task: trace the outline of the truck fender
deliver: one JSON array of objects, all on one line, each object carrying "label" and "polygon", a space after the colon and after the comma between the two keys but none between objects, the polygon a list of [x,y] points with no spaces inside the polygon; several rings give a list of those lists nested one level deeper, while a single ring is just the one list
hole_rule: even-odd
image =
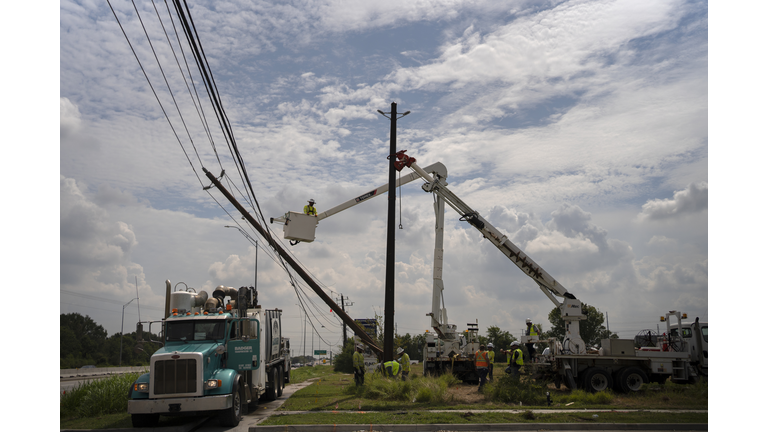
[{"label": "truck fender", "polygon": [[134,391],[134,385],[137,383],[150,383],[150,373],[145,373],[140,376],[130,385],[128,393],[128,400],[135,399],[145,399],[149,398],[149,393],[145,393],[136,391]]},{"label": "truck fender", "polygon": [[213,379],[221,380],[221,386],[212,390],[206,391],[206,395],[224,395],[231,394],[235,383],[240,379],[241,375],[234,370],[230,369],[220,369],[215,371],[211,377]]}]

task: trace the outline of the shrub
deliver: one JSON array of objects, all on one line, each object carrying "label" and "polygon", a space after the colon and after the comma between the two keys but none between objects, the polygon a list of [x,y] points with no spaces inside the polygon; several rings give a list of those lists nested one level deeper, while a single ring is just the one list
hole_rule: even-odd
[{"label": "shrub", "polygon": [[493,382],[485,385],[484,390],[484,397],[488,400],[505,403],[516,403],[521,402],[527,405],[542,405],[546,404],[546,391],[543,386],[526,381],[521,381],[510,375],[504,374]]},{"label": "shrub", "polygon": [[92,417],[105,414],[127,412],[128,388],[142,373],[129,373],[127,374],[115,375],[102,379],[87,382],[62,395],[60,401],[60,417]]}]

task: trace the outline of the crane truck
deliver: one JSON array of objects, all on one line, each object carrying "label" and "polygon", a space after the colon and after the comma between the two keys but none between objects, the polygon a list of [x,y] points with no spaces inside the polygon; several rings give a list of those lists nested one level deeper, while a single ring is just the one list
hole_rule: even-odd
[{"label": "crane truck", "polygon": [[149,373],[141,375],[129,388],[128,410],[134,427],[150,427],[156,425],[160,415],[168,416],[190,414],[216,414],[223,426],[235,426],[239,424],[244,407],[255,407],[260,399],[273,400],[281,396],[284,385],[290,378],[290,341],[282,336],[281,309],[264,309],[258,304],[255,287],[232,288],[220,285],[208,296],[206,291],[197,292],[180,281],[171,293],[171,281],[166,281],[165,319],[149,323],[150,331],[153,323],[160,323],[164,346],[151,355]]},{"label": "crane truck", "polygon": [[[553,382],[559,387],[562,382],[568,387],[597,391],[612,387],[621,392],[637,391],[643,383],[651,381],[664,382],[668,378],[675,382],[692,382],[707,374],[707,325],[701,323],[683,324],[681,320],[687,316],[679,311],[671,311],[661,320],[668,322],[670,316],[679,318],[676,327],[668,327],[668,331],[658,347],[635,350],[634,340],[608,339],[601,341],[602,351],[590,351],[579,333],[579,323],[586,318],[580,301],[500,231],[447,188],[447,172],[442,164],[438,163],[423,169],[403,150],[396,153],[395,169],[411,168],[413,172],[403,178],[402,184],[420,178],[424,181],[421,189],[435,196],[436,228],[433,298],[431,323],[436,335],[428,336],[424,359],[424,370],[439,372],[452,371],[465,380],[475,379],[474,365],[467,361],[456,363],[457,359],[464,358],[477,349],[477,326],[470,323],[464,335],[455,333],[455,325],[447,324],[447,311],[439,306],[443,294],[442,271],[443,252],[442,244],[444,206],[445,202],[460,215],[460,220],[468,223],[475,228],[516,266],[534,281],[545,295],[558,308],[565,323],[565,335],[562,341],[549,338],[550,351],[530,364],[534,378]],[[287,213],[282,217],[269,220],[284,223],[284,237],[295,242],[312,242],[318,221],[324,218],[378,195],[388,188],[381,187],[331,209],[323,216],[314,217],[292,212]],[[523,343],[539,342],[539,336],[523,336]]]}]

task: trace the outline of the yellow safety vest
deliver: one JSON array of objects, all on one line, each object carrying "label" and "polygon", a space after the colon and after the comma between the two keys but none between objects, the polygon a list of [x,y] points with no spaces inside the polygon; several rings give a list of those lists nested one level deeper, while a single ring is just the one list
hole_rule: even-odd
[{"label": "yellow safety vest", "polygon": [[523,365],[524,364],[522,350],[518,348],[518,349],[514,350],[512,355],[511,356],[508,352],[507,357],[507,365],[511,364],[511,360],[514,355],[515,359],[515,363],[519,365]]},{"label": "yellow safety vest", "polygon": [[313,206],[305,205],[304,208],[304,214],[309,215],[317,215],[317,212],[315,207]]},{"label": "yellow safety vest", "polygon": [[488,368],[488,361],[487,352],[485,351],[478,350],[475,355],[476,359],[475,361],[476,363],[476,367],[479,368],[481,367]]},{"label": "yellow safety vest", "polygon": [[403,372],[410,372],[410,359],[407,353],[404,353],[400,359],[400,363],[403,369]]},{"label": "yellow safety vest", "polygon": [[397,361],[390,361],[384,363],[385,371],[387,367],[392,367],[392,376],[396,375],[399,371],[400,365]]},{"label": "yellow safety vest", "polygon": [[489,363],[493,364],[495,360],[495,352],[493,351],[488,351],[488,355]]},{"label": "yellow safety vest", "polygon": [[527,335],[530,336],[537,336],[538,334],[536,330],[536,325],[534,324],[532,324],[530,329],[528,330]]},{"label": "yellow safety vest", "polygon": [[364,367],[364,359],[362,353],[356,351],[353,355],[353,367],[356,368],[360,367]]}]

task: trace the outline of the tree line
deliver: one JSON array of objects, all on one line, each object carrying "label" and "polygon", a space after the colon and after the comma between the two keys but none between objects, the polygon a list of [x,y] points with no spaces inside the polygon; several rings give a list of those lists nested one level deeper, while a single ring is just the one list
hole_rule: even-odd
[{"label": "tree line", "polygon": [[145,332],[141,335],[144,342],[138,342],[136,332],[122,334],[122,362],[120,357],[121,351],[121,334],[117,332],[111,336],[107,336],[107,331],[88,316],[84,316],[78,313],[60,314],[60,369],[67,369],[79,368],[89,364],[97,367],[124,366],[144,366],[149,364],[150,357],[161,345],[157,343],[147,342],[149,334]]}]

